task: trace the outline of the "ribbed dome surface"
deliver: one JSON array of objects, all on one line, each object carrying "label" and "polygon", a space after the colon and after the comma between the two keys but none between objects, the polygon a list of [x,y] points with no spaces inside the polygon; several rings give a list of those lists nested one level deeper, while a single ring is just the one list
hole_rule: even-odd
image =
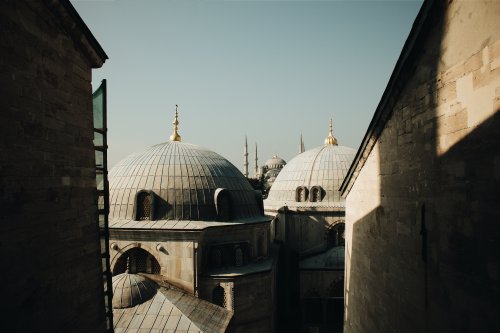
[{"label": "ribbed dome surface", "polygon": [[132,307],[142,303],[152,298],[157,292],[156,284],[144,277],[139,275],[126,273],[123,273],[112,277],[113,294],[112,303],[113,308],[118,309]]},{"label": "ribbed dome surface", "polygon": [[301,202],[300,205],[317,206],[328,204],[343,204],[343,200],[338,190],[353,160],[356,151],[348,147],[329,144],[308,150],[294,157],[281,171],[271,187],[268,197],[265,203],[266,208],[282,206],[286,204],[290,206],[294,204],[296,200],[296,190],[300,185],[310,189],[313,186],[321,186],[325,193],[321,202]]},{"label": "ribbed dome surface", "polygon": [[214,152],[192,144],[175,141],[168,141],[151,147],[139,153],[132,154],[121,161],[109,173],[110,193],[110,219],[134,219],[134,207],[135,195],[141,190],[152,190],[156,196],[154,219],[170,219],[207,221],[216,220],[217,215],[215,206],[214,195],[218,188],[226,189],[230,196],[232,219],[237,219],[257,216],[261,215],[255,192],[242,173],[226,159]]}]

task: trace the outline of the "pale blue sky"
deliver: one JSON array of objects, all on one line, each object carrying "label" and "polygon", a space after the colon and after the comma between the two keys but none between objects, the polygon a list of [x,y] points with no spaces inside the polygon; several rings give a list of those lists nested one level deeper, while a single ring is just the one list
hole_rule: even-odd
[{"label": "pale blue sky", "polygon": [[259,165],[276,153],[287,161],[298,153],[301,132],[307,149],[321,145],[328,132],[328,120],[333,117],[335,135],[340,144],[357,149],[362,139],[421,5],[421,1],[139,1],[72,0],[73,4],[110,58],[101,69],[93,71],[94,90],[104,77],[108,80],[109,163],[111,167],[130,153],[167,140],[171,133],[175,104],[179,104],[180,118],[180,133],[184,141],[204,146],[226,157],[241,170],[244,138],[248,137],[251,167],[254,159],[253,146],[256,141],[259,148]]}]

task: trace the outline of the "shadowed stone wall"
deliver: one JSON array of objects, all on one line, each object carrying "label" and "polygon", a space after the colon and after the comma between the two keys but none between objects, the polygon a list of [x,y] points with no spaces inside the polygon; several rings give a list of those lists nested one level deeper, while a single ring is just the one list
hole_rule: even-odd
[{"label": "shadowed stone wall", "polygon": [[80,40],[70,37],[70,25],[77,32],[79,25],[74,23],[63,1],[3,1],[0,7],[0,141],[0,222],[1,238],[0,242],[1,294],[2,330],[12,332],[105,332],[103,292],[99,253],[93,141],[91,67],[96,67],[95,59],[89,59],[83,44],[86,37],[80,32]]},{"label": "shadowed stone wall", "polygon": [[423,6],[428,9],[425,21],[416,24],[412,32],[417,36],[410,54],[403,53],[405,63],[384,107],[389,109],[387,120],[378,122],[382,127],[374,145],[365,151],[362,167],[346,199],[346,304],[345,332],[487,332],[500,331],[498,316],[500,309],[500,254],[498,247],[500,232],[498,199],[500,195],[500,126],[498,113],[500,106],[500,1],[427,1]]}]

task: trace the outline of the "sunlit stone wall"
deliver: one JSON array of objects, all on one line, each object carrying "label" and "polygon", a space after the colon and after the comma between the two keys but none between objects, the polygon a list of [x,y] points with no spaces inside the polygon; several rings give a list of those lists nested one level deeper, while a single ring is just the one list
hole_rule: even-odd
[{"label": "sunlit stone wall", "polygon": [[500,1],[435,1],[424,3],[429,10],[424,22],[417,22],[413,30],[412,51],[401,56],[404,62],[384,106],[388,119],[374,126],[382,132],[374,145],[369,145],[346,199],[346,309],[345,332],[487,332],[500,331],[500,324],[497,317],[500,312],[500,254],[497,249],[500,236],[500,204],[500,119]]}]

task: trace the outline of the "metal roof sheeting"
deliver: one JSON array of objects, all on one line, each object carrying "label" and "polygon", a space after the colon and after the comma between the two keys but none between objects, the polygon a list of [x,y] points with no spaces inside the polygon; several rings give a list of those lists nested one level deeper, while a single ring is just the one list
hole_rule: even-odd
[{"label": "metal roof sheeting", "polygon": [[146,149],[142,152],[130,155],[120,162],[109,173],[110,191],[110,220],[123,219],[134,219],[134,202],[136,193],[141,190],[152,190],[157,198],[155,219],[210,221],[217,220],[217,215],[214,199],[215,191],[219,188],[225,188],[230,196],[230,202],[232,214],[231,219],[242,219],[261,215],[255,192],[247,180],[238,169],[223,157],[216,153],[201,147],[187,143],[175,141],[169,141]]}]

